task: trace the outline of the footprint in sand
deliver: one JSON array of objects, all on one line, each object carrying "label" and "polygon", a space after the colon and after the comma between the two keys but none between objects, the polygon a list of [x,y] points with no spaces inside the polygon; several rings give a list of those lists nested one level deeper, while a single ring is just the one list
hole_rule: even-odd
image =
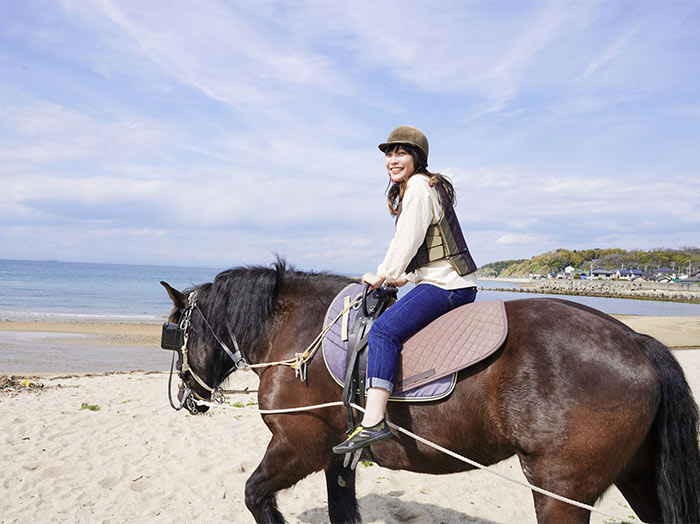
[{"label": "footprint in sand", "polygon": [[25,470],[32,471],[36,470],[42,467],[43,464],[40,462],[29,462],[22,465]]},{"label": "footprint in sand", "polygon": [[137,478],[132,481],[130,487],[132,491],[139,493],[145,493],[151,495],[159,496],[164,493],[162,489],[160,489],[160,485],[147,478]]},{"label": "footprint in sand", "polygon": [[426,520],[427,515],[420,511],[412,508],[395,500],[391,500],[387,505],[390,513],[398,522],[422,522]]},{"label": "footprint in sand", "polygon": [[119,483],[120,479],[117,477],[106,477],[106,478],[99,480],[98,483],[99,486],[105,489],[113,489]]},{"label": "footprint in sand", "polygon": [[49,478],[56,478],[70,475],[74,470],[69,467],[65,466],[51,466],[53,467],[48,467],[42,470],[42,475]]}]

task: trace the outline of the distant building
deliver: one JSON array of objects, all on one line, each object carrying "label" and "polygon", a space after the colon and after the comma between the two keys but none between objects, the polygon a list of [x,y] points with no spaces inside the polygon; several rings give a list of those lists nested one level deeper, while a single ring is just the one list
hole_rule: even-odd
[{"label": "distant building", "polygon": [[673,270],[667,267],[662,267],[655,271],[657,279],[657,280],[666,279],[670,280],[676,278],[676,272]]},{"label": "distant building", "polygon": [[631,269],[626,269],[622,268],[614,271],[613,278],[625,280],[632,280],[639,279],[643,278],[644,274],[641,270],[637,268]]},{"label": "distant building", "polygon": [[614,277],[618,279],[629,280],[631,280],[632,276],[631,270],[627,269],[619,269],[615,271]]},{"label": "distant building", "polygon": [[611,271],[601,267],[596,267],[591,273],[592,278],[601,279],[611,279],[614,273]]}]

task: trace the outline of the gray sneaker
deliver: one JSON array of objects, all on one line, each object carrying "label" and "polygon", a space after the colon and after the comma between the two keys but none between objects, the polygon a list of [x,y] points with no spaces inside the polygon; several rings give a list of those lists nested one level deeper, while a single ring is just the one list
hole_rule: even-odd
[{"label": "gray sneaker", "polygon": [[334,454],[343,454],[353,452],[377,442],[391,437],[392,435],[385,420],[384,419],[377,424],[373,426],[365,428],[359,425],[349,436],[344,442],[331,448]]}]

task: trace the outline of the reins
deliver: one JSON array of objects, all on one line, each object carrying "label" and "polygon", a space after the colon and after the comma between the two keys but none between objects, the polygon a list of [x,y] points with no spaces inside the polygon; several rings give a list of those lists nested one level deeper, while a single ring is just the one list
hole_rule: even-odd
[{"label": "reins", "polygon": [[302,381],[306,381],[306,373],[307,363],[311,360],[322,344],[323,339],[337,321],[341,319],[345,313],[361,302],[362,298],[358,297],[352,301],[330,322],[325,326],[310,345],[302,353],[296,353],[294,358],[281,361],[253,364],[249,364],[247,368],[258,368],[281,365],[288,366],[295,370],[295,376],[299,377]]},{"label": "reins", "polygon": [[[232,373],[238,369],[248,369],[261,368],[282,365],[295,370],[295,376],[306,382],[307,374],[307,365],[321,346],[325,336],[335,324],[339,320],[352,308],[360,304],[363,298],[357,297],[352,301],[330,322],[321,331],[303,352],[295,354],[293,358],[279,361],[250,364],[240,348],[230,325],[226,322],[226,327],[235,350],[233,352],[218,335],[209,322],[201,309],[197,306],[195,292],[189,294],[188,306],[184,311],[179,326],[183,334],[183,342],[179,352],[183,361],[177,373],[185,386],[179,406],[175,405],[172,399],[172,378],[175,368],[175,353],[173,355],[168,386],[168,397],[172,408],[178,411],[187,405],[190,412],[194,412],[192,396],[202,402],[213,401],[221,405],[224,401],[224,394],[229,391],[220,388],[220,384]],[[211,387],[193,370],[188,361],[188,347],[189,333],[191,326],[191,316],[194,311],[199,311],[204,323],[219,345],[234,363],[233,367],[225,374],[216,386]],[[187,373],[203,388],[211,394],[209,399],[203,398],[193,389],[185,378]]]}]

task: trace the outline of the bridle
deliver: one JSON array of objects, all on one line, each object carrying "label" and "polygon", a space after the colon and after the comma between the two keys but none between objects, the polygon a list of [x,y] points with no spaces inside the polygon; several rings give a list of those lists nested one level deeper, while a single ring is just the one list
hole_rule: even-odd
[{"label": "bridle", "polygon": [[[237,369],[251,369],[275,366],[287,366],[295,370],[295,376],[305,383],[307,365],[321,346],[323,339],[335,323],[348,314],[350,308],[358,308],[362,299],[358,297],[348,303],[338,315],[327,324],[304,351],[297,353],[291,358],[272,362],[248,363],[240,348],[228,322],[226,322],[226,327],[235,351],[231,351],[213,329],[203,312],[196,304],[195,291],[188,296],[188,306],[179,308],[181,316],[179,323],[164,323],[162,331],[161,348],[174,351],[168,384],[168,397],[171,405],[177,412],[185,406],[192,414],[200,414],[197,401],[223,403],[225,399],[224,394],[229,392],[220,388],[221,383]],[[226,371],[220,381],[212,387],[207,384],[191,367],[188,360],[188,342],[190,331],[195,329],[192,323],[192,314],[198,310],[206,326],[210,331],[219,345],[229,357],[233,363],[232,367]],[[172,399],[172,378],[176,368],[181,381],[182,395],[180,404],[176,406]],[[193,379],[209,393],[209,398],[202,397],[193,388],[189,378]]]},{"label": "bridle", "polygon": [[[220,388],[221,383],[237,369],[243,369],[248,367],[247,360],[240,349],[236,338],[227,321],[226,327],[235,350],[234,352],[227,346],[212,327],[201,309],[197,306],[195,291],[189,295],[187,308],[180,308],[181,318],[179,323],[167,323],[163,324],[161,343],[162,348],[173,352],[170,374],[168,384],[168,396],[171,407],[177,411],[185,407],[192,413],[196,413],[196,400],[207,401],[223,402],[224,398]],[[230,358],[234,364],[213,387],[208,385],[192,368],[189,364],[188,355],[188,343],[190,332],[195,329],[192,324],[192,315],[195,311],[199,312],[207,328],[212,334],[219,345]],[[180,404],[176,406],[172,398],[172,378],[177,365],[177,375],[181,380],[184,387]],[[209,398],[202,397],[192,387],[190,377],[209,393]]]}]

